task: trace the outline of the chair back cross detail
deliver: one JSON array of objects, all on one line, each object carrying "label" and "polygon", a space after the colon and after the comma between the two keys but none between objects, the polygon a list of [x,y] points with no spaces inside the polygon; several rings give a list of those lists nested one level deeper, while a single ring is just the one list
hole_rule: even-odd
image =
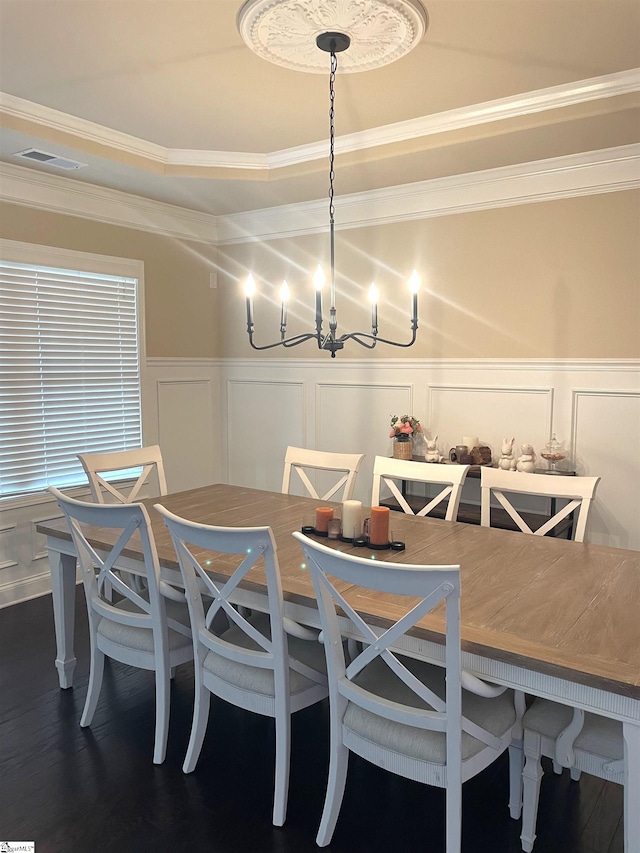
[{"label": "chair back cross detail", "polygon": [[[577,513],[573,526],[573,540],[580,542],[584,541],[588,519],[600,477],[580,477],[557,475],[546,476],[532,473],[507,471],[485,467],[481,468],[481,526],[490,526],[491,497],[495,497],[521,532],[542,536],[552,531],[556,526],[573,512]],[[514,505],[510,496],[515,494],[536,495],[550,498],[554,502],[559,499],[568,501],[554,511],[552,509],[551,517],[534,531]]]},{"label": "chair back cross detail", "polygon": [[[376,456],[374,462],[372,495],[371,502],[372,506],[379,506],[381,487],[386,486],[406,514],[415,514],[419,516],[428,516],[441,502],[448,500],[444,520],[456,520],[463,487],[470,465],[447,465],[423,463],[380,456]],[[397,481],[408,481],[443,486],[433,499],[425,498],[426,503],[416,514],[398,488]]]},{"label": "chair back cross detail", "polygon": [[[139,499],[142,488],[148,484],[154,475],[156,479],[156,486],[154,496],[167,495],[167,487],[162,456],[159,445],[154,445],[125,451],[84,454],[77,455],[87,475],[93,500],[99,503],[105,503],[105,494],[109,495],[118,503],[131,503]],[[136,468],[143,468],[127,494],[121,488],[117,488],[102,475],[110,473],[124,472]]]},{"label": "chair back cross detail", "polygon": [[[289,494],[292,486],[292,475],[294,471],[310,497],[323,500],[328,500],[332,499],[345,501],[351,499],[355,486],[357,473],[365,454],[355,454],[312,450],[290,446],[286,452],[284,466],[282,486],[281,490],[283,494]],[[333,484],[321,496],[309,476],[309,472],[334,472],[337,478]],[[342,496],[337,495],[342,488]]]}]

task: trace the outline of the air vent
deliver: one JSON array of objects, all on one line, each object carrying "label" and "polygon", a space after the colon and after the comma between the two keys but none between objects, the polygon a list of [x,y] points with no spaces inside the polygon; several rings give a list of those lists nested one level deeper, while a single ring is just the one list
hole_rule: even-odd
[{"label": "air vent", "polygon": [[49,166],[63,170],[75,170],[87,166],[87,164],[61,157],[57,155],[31,148],[17,153],[14,156],[43,164]]}]

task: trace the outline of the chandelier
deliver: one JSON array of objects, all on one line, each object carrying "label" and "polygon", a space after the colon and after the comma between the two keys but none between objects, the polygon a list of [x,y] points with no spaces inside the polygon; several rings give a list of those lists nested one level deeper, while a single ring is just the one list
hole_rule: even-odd
[{"label": "chandelier", "polygon": [[[280,291],[280,318],[279,339],[261,346],[254,341],[254,310],[253,303],[256,287],[252,273],[247,278],[245,284],[247,334],[251,347],[256,350],[266,350],[281,346],[287,348],[312,340],[316,341],[318,349],[330,352],[333,359],[349,339],[372,350],[379,343],[405,348],[414,345],[418,327],[418,296],[420,280],[415,269],[407,281],[410,293],[410,335],[407,341],[396,341],[380,336],[378,330],[378,308],[379,292],[374,282],[370,286],[368,295],[371,306],[371,331],[339,333],[336,302],[334,171],[335,149],[335,82],[338,65],[337,54],[346,51],[353,41],[347,31],[362,39],[355,46],[354,56],[345,64],[347,72],[377,67],[401,57],[419,41],[427,27],[426,11],[417,0],[370,0],[366,17],[359,15],[356,4],[336,4],[335,0],[316,0],[302,7],[298,0],[248,0],[239,12],[238,25],[242,36],[252,50],[262,57],[286,67],[317,73],[320,69],[318,58],[309,52],[309,34],[319,32],[313,13],[326,23],[333,16],[343,16],[334,29],[323,31],[315,36],[315,46],[330,56],[329,83],[329,230],[330,256],[328,325],[323,310],[323,293],[326,277],[319,264],[313,279],[315,291],[315,330],[288,336],[287,306],[291,295],[287,282],[283,281]],[[384,27],[376,28],[376,16],[384,17]],[[301,26],[301,7],[307,17],[307,27]],[[288,27],[287,13],[291,14],[296,26]],[[282,39],[282,33],[287,31],[288,39]]]}]

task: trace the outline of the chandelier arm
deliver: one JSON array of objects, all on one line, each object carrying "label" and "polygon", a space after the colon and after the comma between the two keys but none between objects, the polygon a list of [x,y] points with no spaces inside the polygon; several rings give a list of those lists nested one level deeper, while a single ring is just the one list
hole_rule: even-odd
[{"label": "chandelier arm", "polygon": [[294,346],[312,339],[317,339],[317,335],[314,333],[308,333],[306,334],[302,334],[270,344],[264,345],[258,345],[254,343],[252,334],[249,335],[249,342],[251,347],[256,350],[268,350],[279,346],[290,347]]},{"label": "chandelier arm", "polygon": [[282,346],[286,347],[292,347],[305,342],[309,340],[317,340],[320,347],[320,340],[316,333],[307,333],[305,334],[300,334],[284,340],[280,342]]},{"label": "chandelier arm", "polygon": [[[369,348],[373,348],[377,342],[399,347],[409,347],[414,344],[417,336],[417,328],[412,329],[412,338],[407,342],[398,342],[375,335],[375,336],[368,333],[358,332],[349,333],[341,336],[340,340],[344,342],[348,340],[353,340],[361,345]],[[361,338],[367,339],[373,341],[373,344],[366,344]]]}]

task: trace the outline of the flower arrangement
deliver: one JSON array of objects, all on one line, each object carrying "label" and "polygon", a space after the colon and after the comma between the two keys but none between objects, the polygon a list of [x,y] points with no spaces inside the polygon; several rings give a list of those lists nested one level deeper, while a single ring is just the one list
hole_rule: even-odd
[{"label": "flower arrangement", "polygon": [[391,428],[389,436],[393,438],[400,442],[405,442],[409,441],[414,433],[423,434],[423,429],[418,419],[408,415],[399,416],[393,415],[390,422]]}]

